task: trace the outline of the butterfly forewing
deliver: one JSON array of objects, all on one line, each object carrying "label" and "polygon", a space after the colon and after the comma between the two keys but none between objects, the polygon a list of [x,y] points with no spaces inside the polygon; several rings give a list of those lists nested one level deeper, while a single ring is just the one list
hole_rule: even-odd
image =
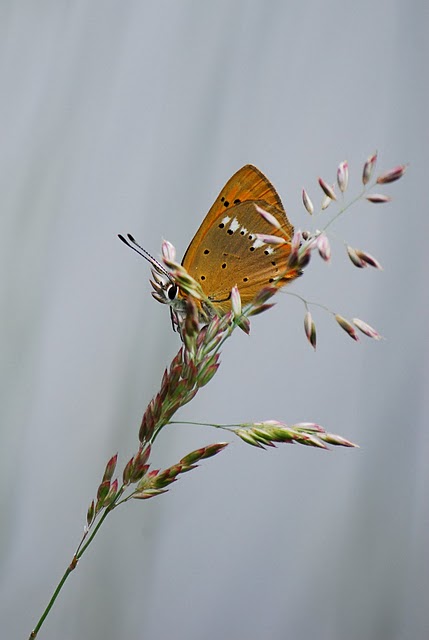
[{"label": "butterfly forewing", "polygon": [[185,253],[182,264],[189,272],[189,266],[193,264],[195,254],[208,230],[217,224],[223,218],[230,208],[247,201],[263,200],[270,205],[277,207],[280,224],[286,223],[294,231],[287,219],[281,200],[274,187],[262,172],[254,166],[249,164],[238,170],[228,181],[221,191],[204,219]]},{"label": "butterfly forewing", "polygon": [[[238,171],[224,187],[198,230],[185,255],[182,264],[187,270],[201,285],[207,296],[223,311],[227,311],[230,307],[229,299],[232,286],[237,285],[244,303],[250,302],[261,288],[271,283],[282,286],[289,280],[299,275],[298,271],[287,269],[287,262],[290,251],[290,243],[279,245],[264,244],[254,235],[258,233],[280,236],[291,240],[293,229],[287,218],[279,197],[273,186],[261,172],[250,164]],[[282,230],[278,231],[258,213],[255,204],[270,213],[282,224]]]}]

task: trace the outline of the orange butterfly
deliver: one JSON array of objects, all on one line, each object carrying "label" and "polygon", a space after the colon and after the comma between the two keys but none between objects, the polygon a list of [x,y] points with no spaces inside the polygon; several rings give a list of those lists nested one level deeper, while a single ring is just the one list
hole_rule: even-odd
[{"label": "orange butterfly", "polygon": [[[300,268],[287,266],[291,248],[290,242],[294,232],[276,190],[263,173],[252,165],[245,165],[232,176],[221,191],[193,238],[182,260],[183,267],[198,283],[216,311],[224,314],[231,309],[230,297],[233,286],[237,284],[243,304],[250,303],[262,288],[271,284],[280,288],[301,274]],[[183,294],[171,278],[170,274],[129,236],[130,242],[119,236],[129,246],[135,250],[140,249],[159,274],[167,276],[168,282],[160,281],[154,273],[155,282],[153,295],[157,300],[170,303],[173,308],[183,306]],[[264,243],[256,234],[274,235],[286,239],[286,243],[273,245]],[[281,228],[275,228],[259,213],[257,206],[275,217]]]}]

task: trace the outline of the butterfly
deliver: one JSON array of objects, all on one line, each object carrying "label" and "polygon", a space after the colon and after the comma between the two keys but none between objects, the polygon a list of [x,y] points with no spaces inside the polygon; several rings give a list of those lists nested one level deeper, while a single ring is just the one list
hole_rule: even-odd
[{"label": "butterfly", "polygon": [[[300,268],[288,266],[288,262],[294,230],[288,219],[280,198],[274,187],[265,175],[253,165],[248,164],[239,169],[228,181],[219,194],[190,243],[182,261],[182,266],[200,285],[216,313],[224,314],[231,309],[231,290],[237,284],[243,305],[252,302],[258,292],[266,286],[273,285],[279,289],[301,274]],[[163,266],[153,258],[128,234],[128,242],[123,236],[119,236],[122,241],[149,260],[156,271],[153,295],[158,301],[170,303],[173,309],[183,305],[184,295]],[[275,235],[287,241],[282,244],[271,244],[263,242],[256,234]],[[273,216],[281,228],[276,228],[261,215],[258,208]]]}]

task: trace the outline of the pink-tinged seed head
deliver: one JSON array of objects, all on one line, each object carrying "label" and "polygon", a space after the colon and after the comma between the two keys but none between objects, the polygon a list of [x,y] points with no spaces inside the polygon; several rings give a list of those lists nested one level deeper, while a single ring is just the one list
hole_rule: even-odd
[{"label": "pink-tinged seed head", "polygon": [[322,211],[326,210],[331,203],[332,203],[332,199],[329,196],[325,195],[324,196],[321,202],[321,209]]},{"label": "pink-tinged seed head", "polygon": [[308,431],[320,432],[321,433],[325,432],[325,429],[320,425],[316,423],[312,422],[301,422],[293,425],[292,426],[293,429]]},{"label": "pink-tinged seed head", "polygon": [[359,341],[359,338],[352,324],[346,319],[340,315],[336,313],[335,318],[335,319],[340,326],[350,337],[356,341]]},{"label": "pink-tinged seed head", "polygon": [[105,470],[102,481],[103,482],[111,480],[115,471],[117,462],[118,454],[115,454],[115,455],[111,457],[109,461],[107,462]]},{"label": "pink-tinged seed head", "polygon": [[264,304],[279,291],[274,285],[268,285],[260,290],[255,297],[253,302],[255,305]]},{"label": "pink-tinged seed head", "polygon": [[368,158],[364,164],[362,175],[362,180],[363,186],[367,184],[371,178],[374,169],[377,161],[377,152],[372,155],[368,157]]},{"label": "pink-tinged seed head", "polygon": [[337,446],[342,446],[346,447],[359,448],[358,445],[338,435],[329,433],[325,433],[318,436],[323,440],[329,444]]},{"label": "pink-tinged seed head", "polygon": [[310,215],[312,215],[314,211],[314,207],[312,202],[305,189],[303,189],[302,192],[302,200],[305,208]]},{"label": "pink-tinged seed head", "polygon": [[176,256],[176,252],[175,248],[173,244],[166,240],[164,240],[162,244],[162,246],[161,251],[163,260],[166,260],[171,262],[175,262]]},{"label": "pink-tinged seed head", "polygon": [[381,194],[373,194],[366,196],[366,198],[369,202],[374,203],[387,203],[391,201],[392,199],[391,197]]},{"label": "pink-tinged seed head", "polygon": [[253,423],[253,427],[257,428],[260,427],[266,427],[270,428],[275,427],[273,428],[282,427],[286,427],[288,426],[284,423],[276,420],[271,419],[269,420],[265,420],[261,422],[259,422]]},{"label": "pink-tinged seed head", "polygon": [[257,205],[255,205],[257,212],[270,224],[274,227],[278,229],[281,229],[282,227],[281,223],[275,218],[275,216],[268,212],[263,209]]},{"label": "pink-tinged seed head", "polygon": [[374,257],[370,254],[364,251],[360,250],[356,250],[357,256],[366,264],[380,270],[384,270],[383,269],[381,265],[375,257]]},{"label": "pink-tinged seed head", "polygon": [[337,181],[339,189],[343,194],[346,190],[348,185],[348,165],[347,161],[343,161],[338,167],[337,172]]},{"label": "pink-tinged seed head", "polygon": [[317,247],[319,254],[324,261],[328,262],[331,257],[331,251],[330,244],[328,238],[325,233],[319,235],[317,242]]},{"label": "pink-tinged seed head", "polygon": [[291,243],[291,251],[295,251],[299,249],[301,245],[303,238],[303,236],[301,230],[296,230],[292,238]]},{"label": "pink-tinged seed head", "polygon": [[377,340],[381,340],[382,336],[370,325],[362,320],[358,318],[353,318],[352,321],[355,326],[363,333],[369,337]]},{"label": "pink-tinged seed head", "polygon": [[226,447],[227,447],[229,443],[227,442],[221,442],[219,443],[215,443],[204,447],[204,453],[202,457],[203,458],[205,459],[213,456],[218,454],[220,452]]},{"label": "pink-tinged seed head", "polygon": [[256,239],[257,239],[266,244],[275,245],[281,245],[286,243],[285,239],[278,236],[256,233],[255,235]]},{"label": "pink-tinged seed head", "polygon": [[118,479],[115,479],[112,483],[111,485],[110,492],[112,494],[116,494],[118,490]]},{"label": "pink-tinged seed head", "polygon": [[326,196],[327,196],[332,200],[336,200],[336,197],[333,186],[331,186],[325,181],[323,179],[319,177],[318,181],[320,186],[324,192]]},{"label": "pink-tinged seed head", "polygon": [[236,285],[232,288],[231,293],[231,302],[232,310],[235,316],[235,317],[239,317],[241,315],[242,311],[241,297],[237,286]]},{"label": "pink-tinged seed head", "polygon": [[307,311],[304,318],[304,327],[307,338],[313,348],[316,349],[316,329],[314,321],[313,321],[311,313]]},{"label": "pink-tinged seed head", "polygon": [[302,270],[306,267],[307,267],[311,259],[311,249],[308,247],[302,251],[298,252],[298,257],[297,261],[296,266]]},{"label": "pink-tinged seed head", "polygon": [[95,514],[95,503],[93,499],[92,501],[88,508],[87,515],[87,526],[90,526],[94,518]]},{"label": "pink-tinged seed head", "polygon": [[401,178],[404,174],[407,169],[408,165],[400,165],[392,169],[381,175],[377,179],[377,184],[385,184],[393,182]]},{"label": "pink-tinged seed head", "polygon": [[369,266],[358,256],[358,251],[351,247],[351,246],[347,245],[347,252],[350,259],[355,266],[359,268],[363,268]]},{"label": "pink-tinged seed head", "polygon": [[272,304],[264,304],[262,305],[253,306],[253,307],[247,314],[248,317],[254,316],[264,312],[276,305]]},{"label": "pink-tinged seed head", "polygon": [[237,325],[242,331],[248,335],[250,334],[250,320],[245,316],[241,315],[236,321]]}]

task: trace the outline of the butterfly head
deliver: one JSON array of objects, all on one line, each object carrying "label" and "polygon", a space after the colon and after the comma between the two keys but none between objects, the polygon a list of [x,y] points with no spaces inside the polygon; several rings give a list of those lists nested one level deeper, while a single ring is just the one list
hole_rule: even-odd
[{"label": "butterfly head", "polygon": [[162,256],[165,266],[148,253],[142,246],[138,244],[131,234],[127,234],[126,238],[119,234],[118,236],[126,245],[148,261],[152,267],[151,273],[152,277],[151,284],[153,288],[152,295],[158,302],[169,305],[171,313],[173,327],[179,330],[187,312],[187,305],[189,297],[193,299],[201,322],[207,321],[216,314],[216,310],[204,293],[201,287],[186,271],[183,266],[175,262],[175,249],[169,242],[164,241],[162,247]]}]

